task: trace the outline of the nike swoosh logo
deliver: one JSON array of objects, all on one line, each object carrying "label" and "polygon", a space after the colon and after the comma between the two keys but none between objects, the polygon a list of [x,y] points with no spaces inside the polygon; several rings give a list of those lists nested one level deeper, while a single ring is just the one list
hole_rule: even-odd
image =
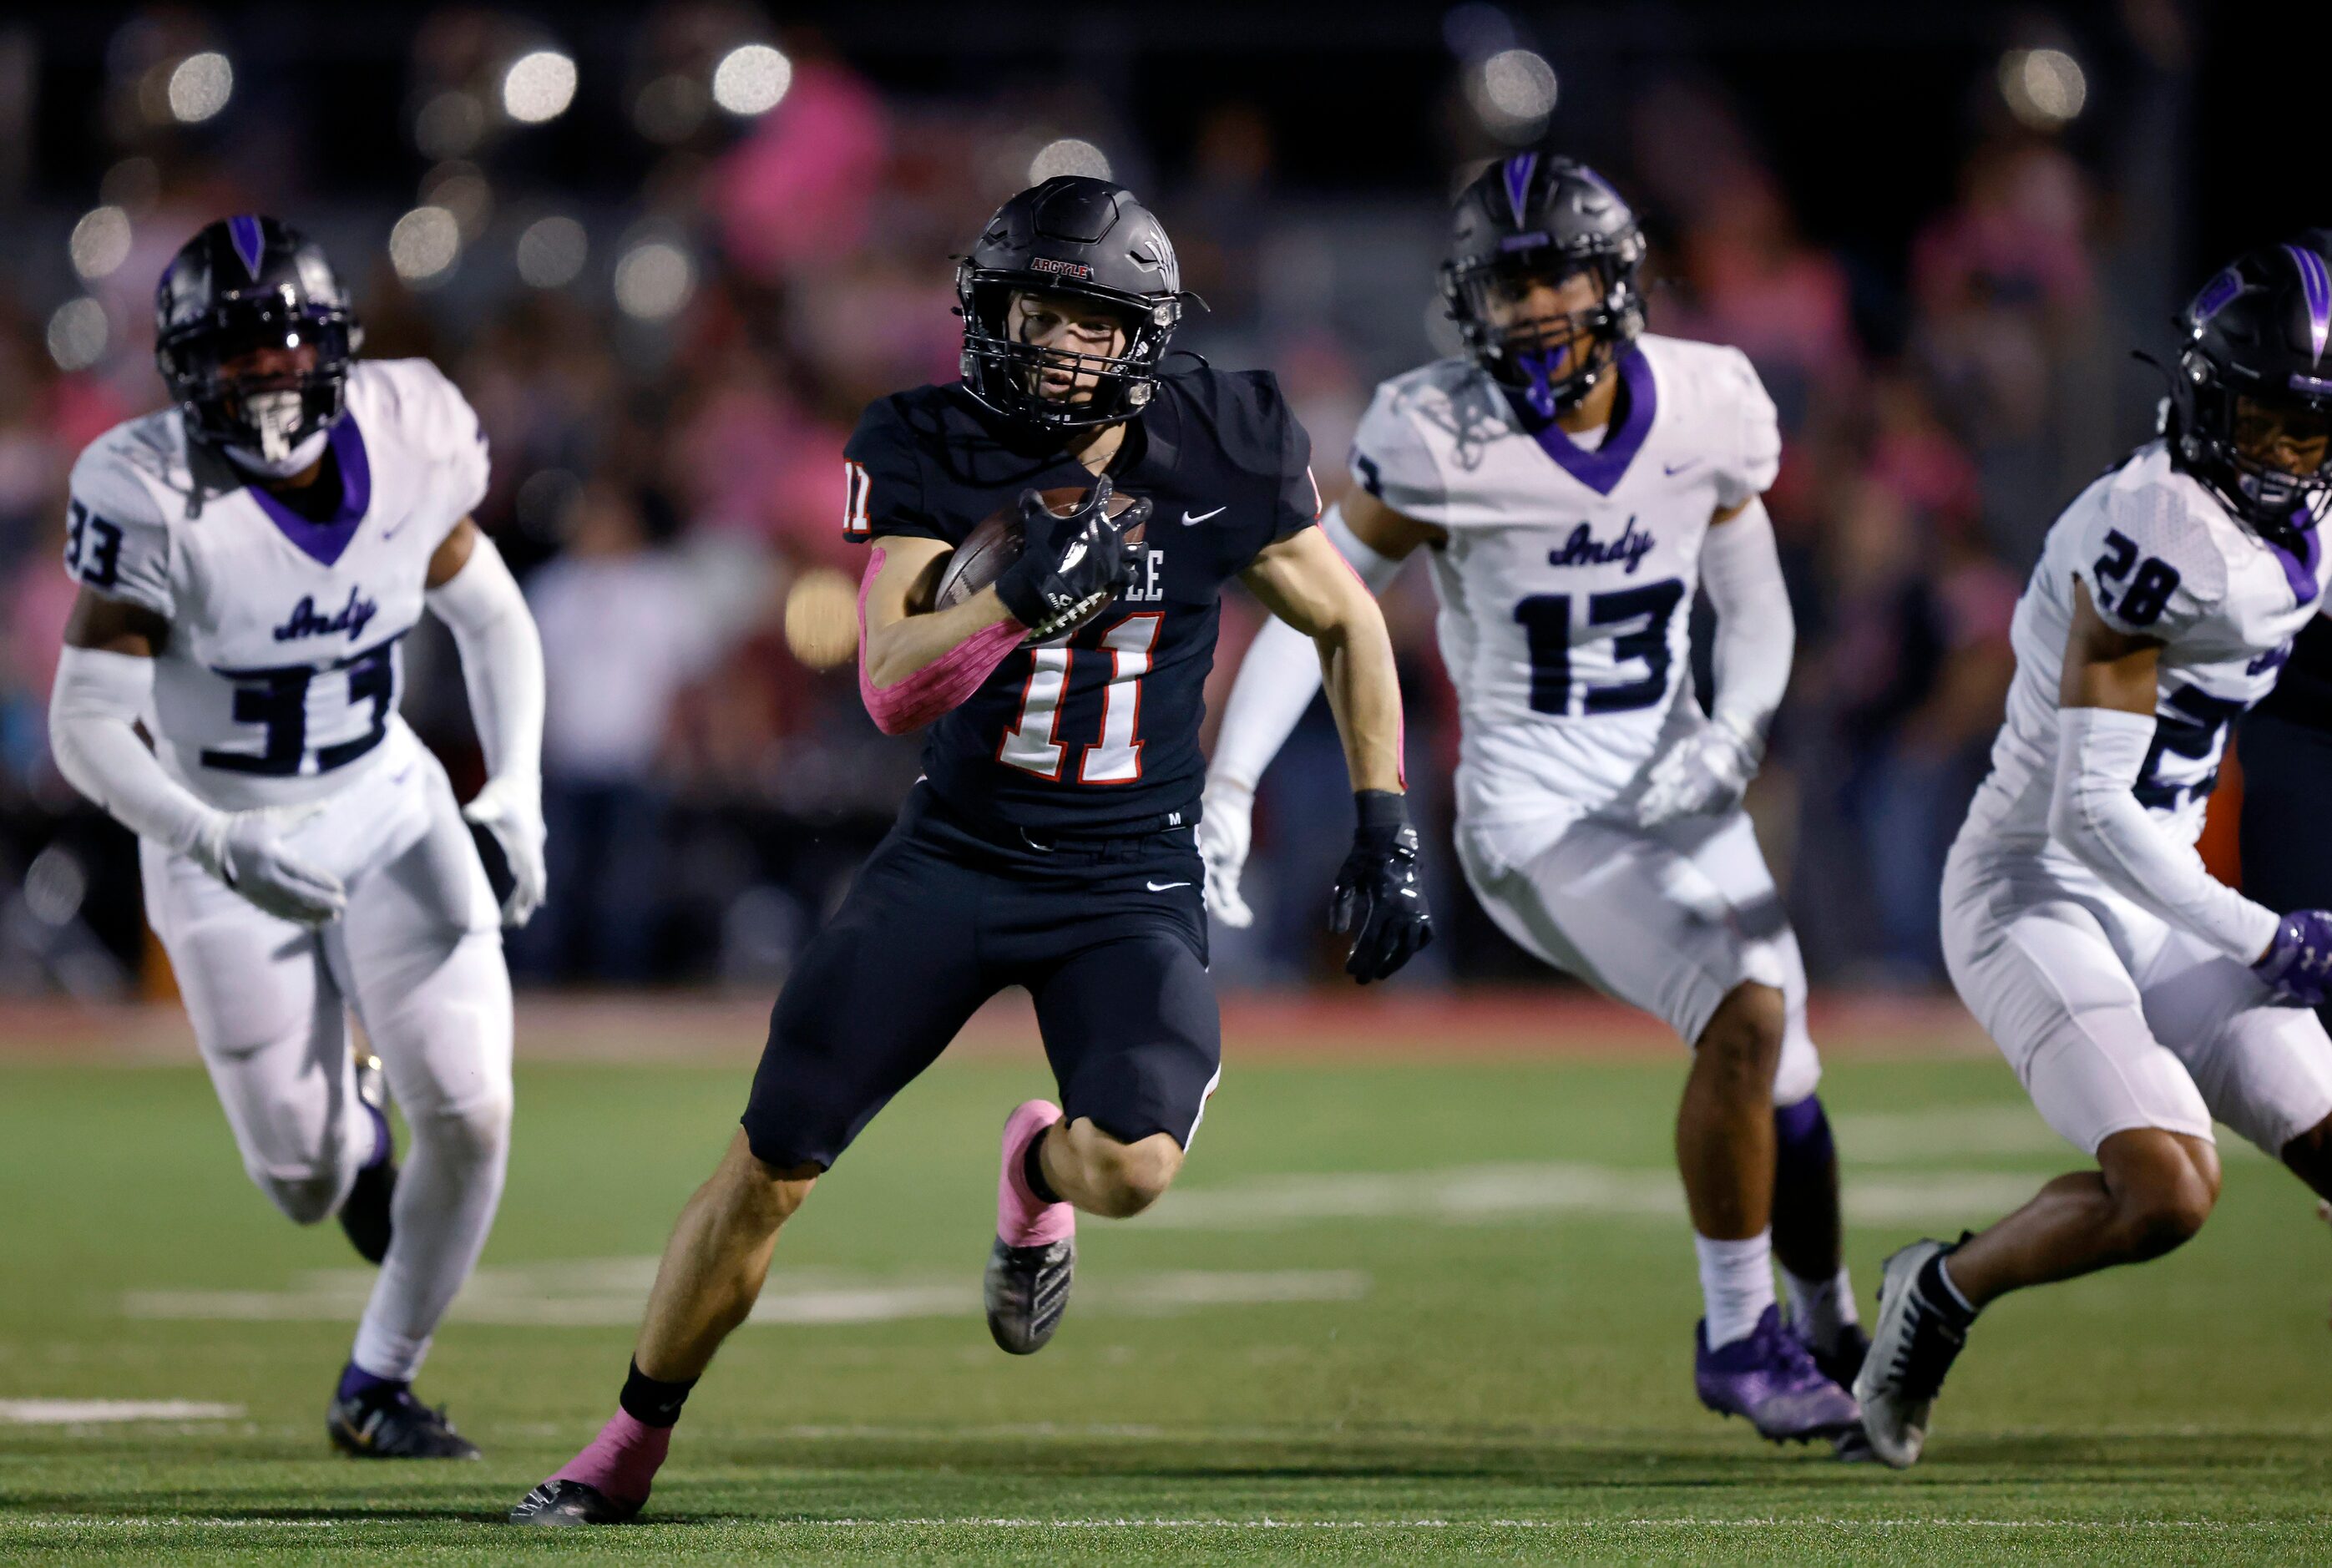
[{"label": "nike swoosh logo", "polygon": [[1664,472],[1667,475],[1672,476],[1698,464],[1700,459],[1691,459],[1680,464],[1663,464]]},{"label": "nike swoosh logo", "polygon": [[1203,513],[1194,515],[1185,510],[1180,520],[1183,526],[1191,526],[1219,514],[1227,509],[1227,503]]},{"label": "nike swoosh logo", "polygon": [[1190,881],[1178,881],[1162,884],[1146,881],[1145,884],[1149,891],[1155,893],[1193,885]]}]

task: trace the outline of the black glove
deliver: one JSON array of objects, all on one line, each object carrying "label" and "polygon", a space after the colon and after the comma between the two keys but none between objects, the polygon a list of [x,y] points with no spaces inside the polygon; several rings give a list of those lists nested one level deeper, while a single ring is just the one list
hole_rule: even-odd
[{"label": "black glove", "polygon": [[1125,539],[1125,534],[1150,515],[1151,502],[1137,498],[1115,517],[1109,516],[1113,483],[1104,474],[1077,511],[1063,518],[1050,512],[1034,488],[1024,492],[1019,502],[1025,544],[1020,557],[995,579],[994,587],[1005,607],[1040,642],[1072,626],[1112,598],[1134,578],[1142,546]]},{"label": "black glove", "polygon": [[1418,873],[1419,835],[1406,820],[1404,797],[1391,791],[1366,790],[1356,793],[1359,820],[1353,846],[1340,869],[1332,898],[1330,926],[1334,932],[1354,937],[1344,968],[1360,984],[1390,977],[1433,940],[1431,919]]}]

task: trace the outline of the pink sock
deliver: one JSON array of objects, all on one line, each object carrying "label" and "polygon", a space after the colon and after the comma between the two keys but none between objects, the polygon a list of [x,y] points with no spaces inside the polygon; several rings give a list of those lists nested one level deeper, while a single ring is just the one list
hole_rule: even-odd
[{"label": "pink sock", "polygon": [[654,1477],[668,1453],[673,1429],[648,1427],[620,1409],[588,1445],[550,1478],[578,1480],[619,1501],[645,1501],[650,1493]]},{"label": "pink sock", "polygon": [[1003,1133],[999,1190],[998,1234],[1008,1245],[1018,1247],[1047,1246],[1075,1234],[1075,1209],[1066,1202],[1046,1203],[1030,1190],[1025,1178],[1024,1164],[1028,1145],[1040,1133],[1062,1121],[1061,1108],[1044,1100],[1030,1100],[1017,1107],[1007,1122]]}]

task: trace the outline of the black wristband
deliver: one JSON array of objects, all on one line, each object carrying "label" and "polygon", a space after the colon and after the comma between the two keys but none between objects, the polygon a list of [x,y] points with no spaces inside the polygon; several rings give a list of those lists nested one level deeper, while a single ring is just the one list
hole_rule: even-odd
[{"label": "black wristband", "polygon": [[1398,791],[1364,789],[1354,793],[1357,817],[1356,841],[1372,847],[1390,849],[1400,830],[1408,824],[1405,795]]}]

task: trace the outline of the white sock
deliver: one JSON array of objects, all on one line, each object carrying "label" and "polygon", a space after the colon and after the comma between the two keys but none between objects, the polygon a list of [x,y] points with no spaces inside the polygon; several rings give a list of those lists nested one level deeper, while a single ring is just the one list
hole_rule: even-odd
[{"label": "white sock", "polygon": [[1695,1245],[1704,1297],[1707,1343],[1712,1350],[1748,1336],[1766,1309],[1775,1304],[1769,1230],[1744,1239],[1714,1239],[1696,1235]]},{"label": "white sock", "polygon": [[1819,1281],[1806,1279],[1783,1267],[1781,1274],[1791,1305],[1792,1319],[1803,1327],[1807,1339],[1824,1353],[1835,1349],[1840,1332],[1848,1325],[1859,1323],[1849,1276],[1843,1263],[1833,1276]]}]

